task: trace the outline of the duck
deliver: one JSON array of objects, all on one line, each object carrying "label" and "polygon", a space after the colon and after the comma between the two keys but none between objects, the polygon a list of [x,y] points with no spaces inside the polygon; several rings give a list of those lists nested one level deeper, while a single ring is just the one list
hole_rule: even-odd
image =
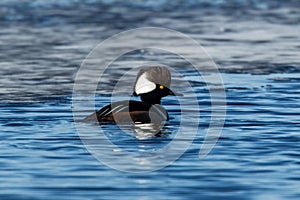
[{"label": "duck", "polygon": [[168,96],[183,96],[182,94],[173,92],[170,88],[171,82],[171,73],[167,67],[157,66],[151,66],[149,67],[143,67],[138,73],[134,85],[133,92],[133,96],[140,97],[140,101],[132,100],[128,100],[115,102],[111,104],[106,105],[89,116],[84,119],[84,121],[96,120],[101,123],[110,123],[125,124],[129,123],[138,124],[163,124],[170,119],[167,111],[161,104],[161,98]]}]

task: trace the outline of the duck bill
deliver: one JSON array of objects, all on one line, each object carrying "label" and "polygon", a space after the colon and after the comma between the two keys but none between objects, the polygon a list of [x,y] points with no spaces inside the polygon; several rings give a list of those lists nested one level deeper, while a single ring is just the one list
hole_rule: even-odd
[{"label": "duck bill", "polygon": [[174,92],[171,90],[169,90],[169,95],[174,96],[185,96],[183,94]]}]

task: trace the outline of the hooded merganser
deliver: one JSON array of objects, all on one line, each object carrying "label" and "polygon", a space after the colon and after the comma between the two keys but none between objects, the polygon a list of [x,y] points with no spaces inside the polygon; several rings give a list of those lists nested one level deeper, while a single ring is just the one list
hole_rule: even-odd
[{"label": "hooded merganser", "polygon": [[178,96],[182,96],[182,94],[175,93],[169,89],[171,82],[171,75],[169,70],[165,67],[148,67],[140,70],[138,74],[135,82],[133,96],[140,96],[142,101],[127,100],[113,103],[105,106],[97,111],[93,114],[85,118],[85,121],[93,120],[97,120],[100,122],[127,123],[152,123],[156,124],[163,123],[169,119],[168,113],[160,104],[162,98],[169,95]]}]

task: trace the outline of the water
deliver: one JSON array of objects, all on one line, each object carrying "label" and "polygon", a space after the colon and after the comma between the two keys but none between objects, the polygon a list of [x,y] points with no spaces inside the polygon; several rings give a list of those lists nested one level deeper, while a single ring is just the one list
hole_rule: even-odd
[{"label": "water", "polygon": [[[241,0],[227,1],[187,1],[183,3],[162,1],[132,2],[91,0],[84,3],[77,1],[46,1],[1,1],[0,12],[0,110],[1,141],[0,156],[0,199],[120,199],[222,199],[299,199],[300,175],[299,165],[300,139],[299,133],[300,87],[299,2],[295,1],[245,1]],[[86,55],[100,42],[110,36],[121,31],[144,26],[156,26],[170,28],[187,34],[202,44],[219,66],[226,90],[227,100],[227,112],[225,125],[221,137],[212,152],[204,159],[198,159],[198,152],[210,119],[210,100],[206,85],[200,80],[194,82],[194,86],[199,95],[201,117],[200,129],[193,143],[182,157],[168,167],[149,173],[136,174],[120,172],[101,164],[86,150],[79,137],[72,119],[72,90],[76,72]],[[167,126],[170,137],[138,140],[133,136],[120,133],[114,126],[106,126],[107,135],[121,147],[141,154],[154,151],[168,144],[175,135],[180,114],[176,98],[166,98],[163,103],[168,110],[171,120]],[[107,92],[99,89],[96,106],[100,107],[108,102]],[[119,71],[112,74],[111,79],[117,78],[125,72],[130,62],[125,60]],[[178,58],[164,54],[160,55],[171,63],[182,63]],[[153,54],[140,54],[136,52],[132,56],[153,58]],[[183,73],[193,76],[192,72],[183,70]],[[120,99],[126,98],[125,94],[120,94]],[[88,110],[81,115],[89,114]]]}]

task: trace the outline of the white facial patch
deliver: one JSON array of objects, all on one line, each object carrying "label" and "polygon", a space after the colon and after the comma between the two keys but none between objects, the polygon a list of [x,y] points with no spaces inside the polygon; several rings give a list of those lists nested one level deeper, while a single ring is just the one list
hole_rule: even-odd
[{"label": "white facial patch", "polygon": [[135,88],[135,92],[137,95],[150,92],[152,91],[156,88],[156,84],[152,82],[147,79],[146,73],[143,73],[138,79],[136,82]]}]

